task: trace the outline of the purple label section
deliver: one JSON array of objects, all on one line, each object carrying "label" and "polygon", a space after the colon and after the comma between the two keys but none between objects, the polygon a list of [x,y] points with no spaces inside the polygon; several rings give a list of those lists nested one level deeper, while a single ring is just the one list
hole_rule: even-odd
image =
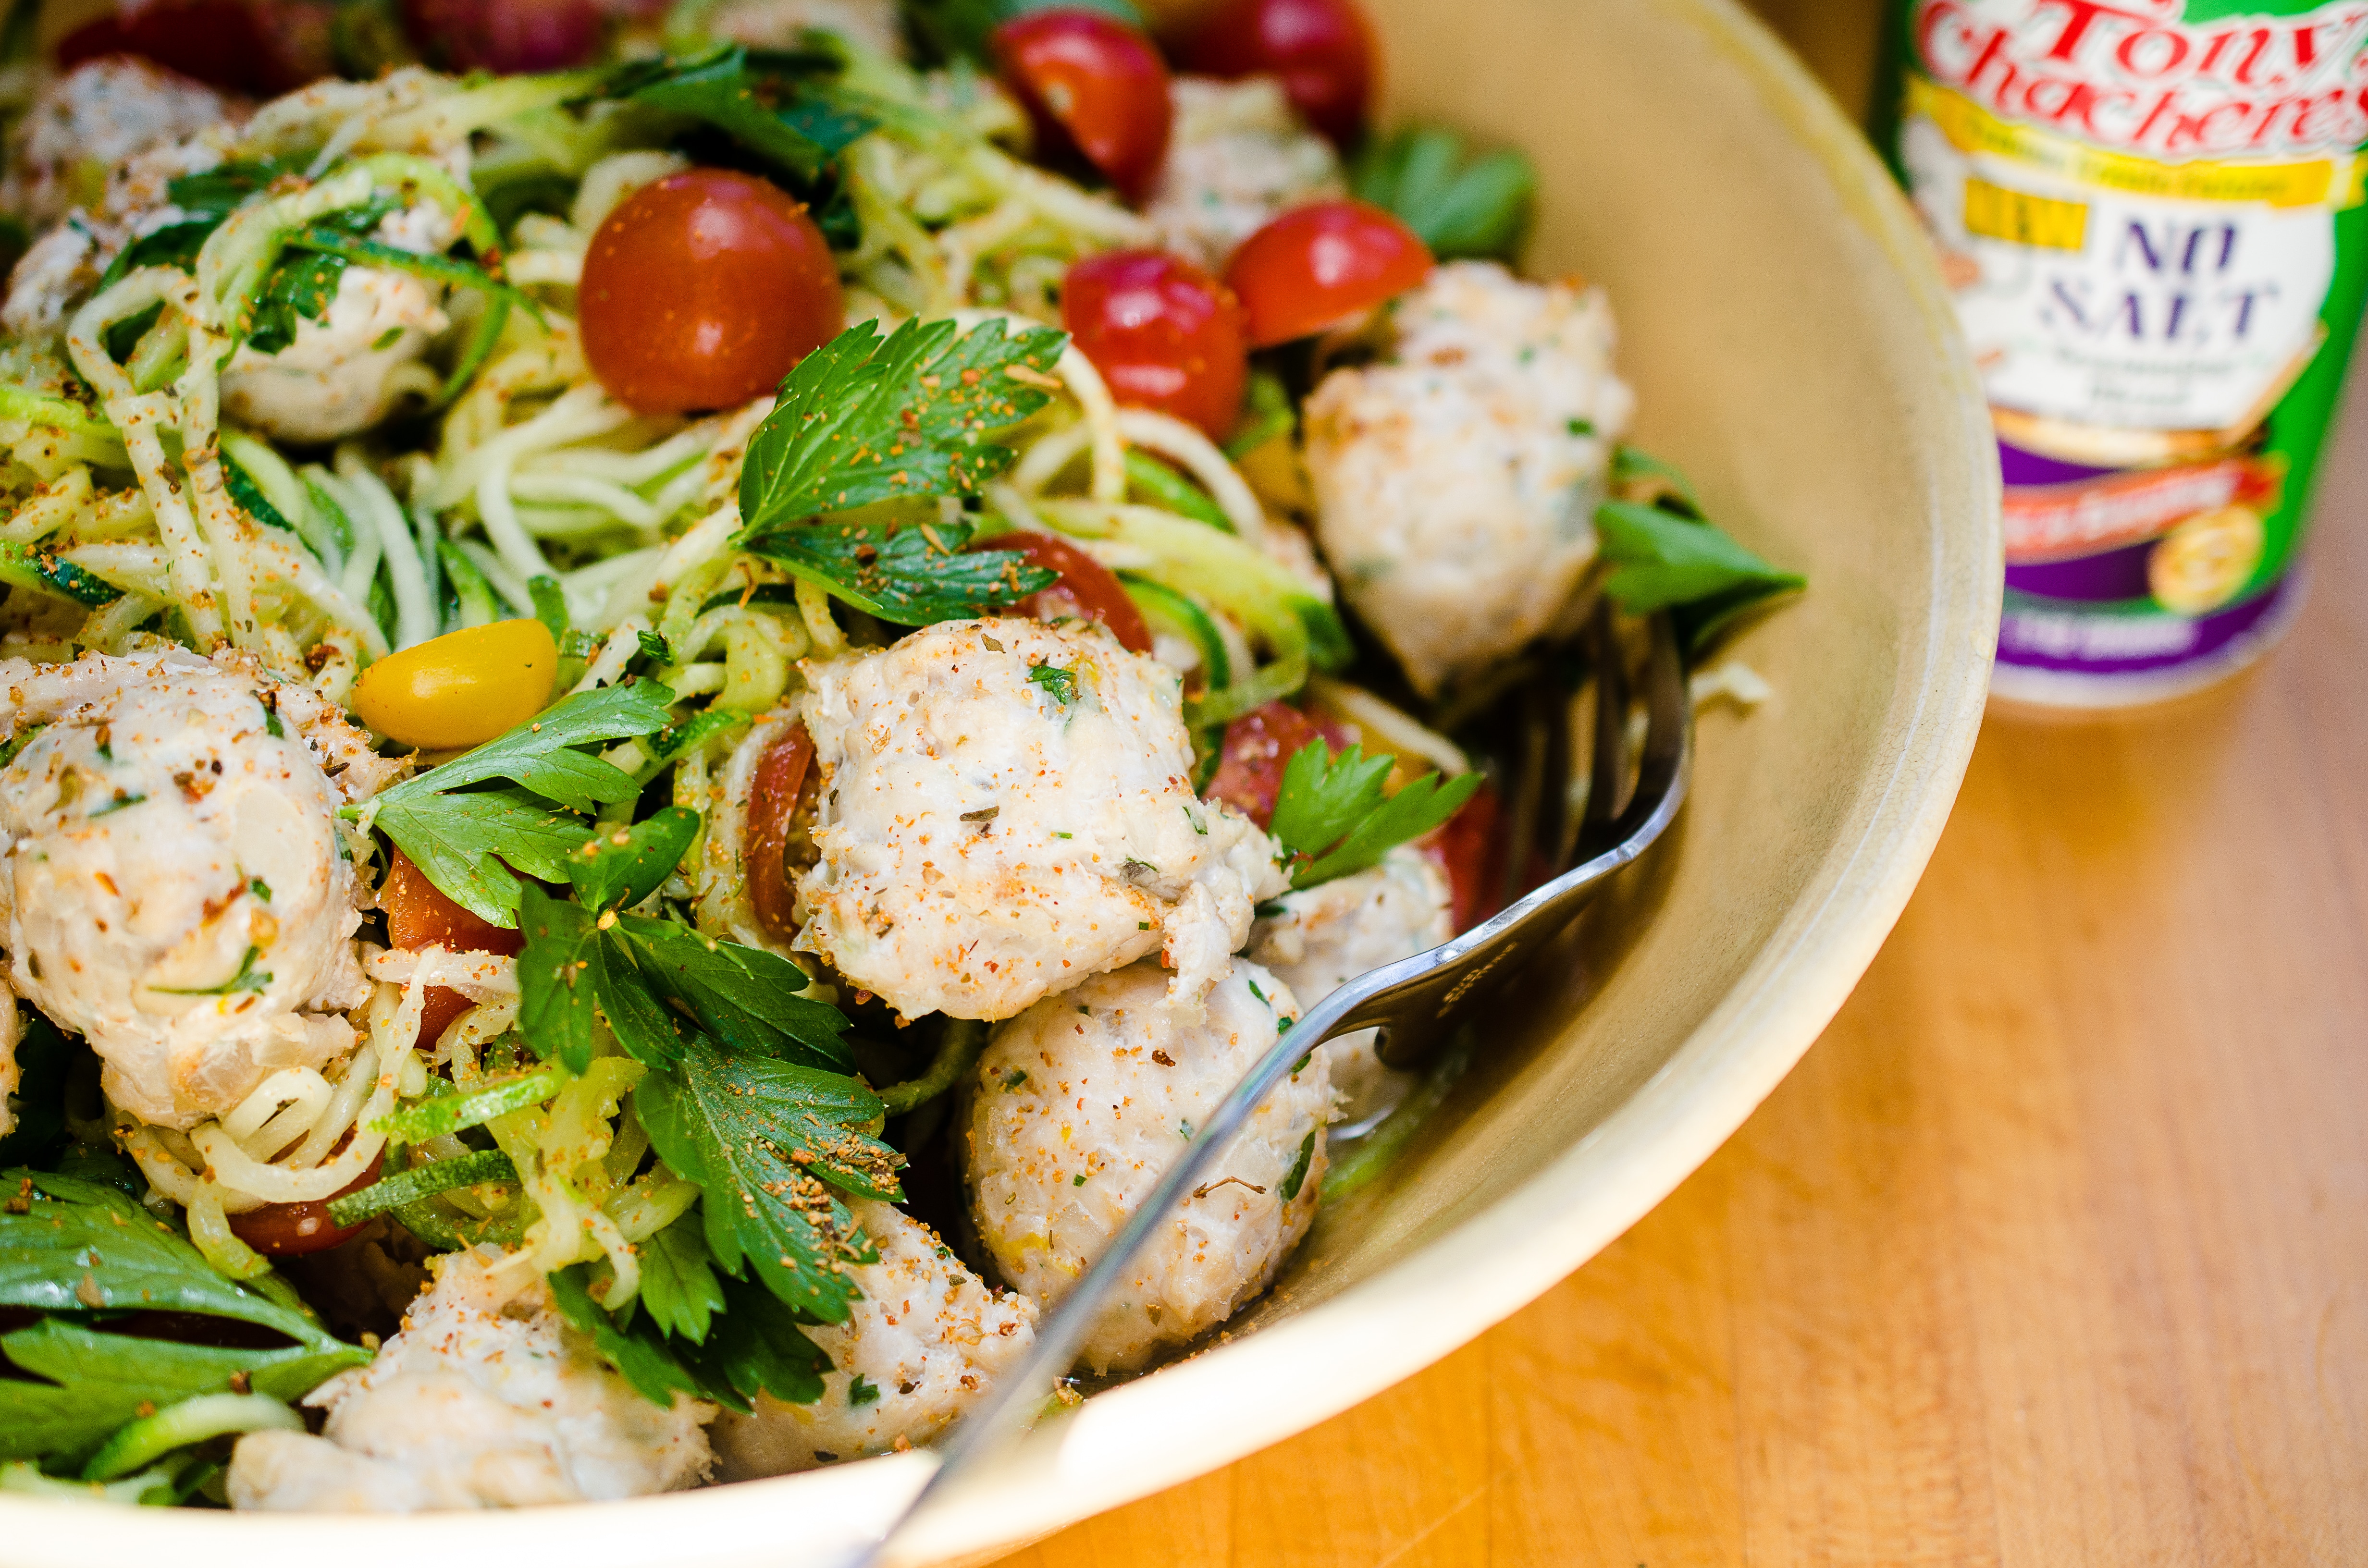
[{"label": "purple label section", "polygon": [[2044,456],[1999,439],[1997,444],[2000,458],[2003,482],[2009,487],[2056,485],[2111,476],[2123,471],[2086,466]]},{"label": "purple label section", "polygon": [[2052,599],[2104,603],[2149,597],[2148,562],[2156,543],[2152,540],[2095,554],[2040,562],[2009,563],[2004,577],[2009,591]]},{"label": "purple label section", "polygon": [[2085,611],[2076,604],[2036,604],[2011,595],[2000,625],[1998,661],[2032,669],[2099,675],[2145,674],[2211,660],[2274,621],[2291,594],[2298,592],[2297,579],[2290,574],[2270,592],[2244,603],[2194,619],[2163,613],[2113,614]]}]

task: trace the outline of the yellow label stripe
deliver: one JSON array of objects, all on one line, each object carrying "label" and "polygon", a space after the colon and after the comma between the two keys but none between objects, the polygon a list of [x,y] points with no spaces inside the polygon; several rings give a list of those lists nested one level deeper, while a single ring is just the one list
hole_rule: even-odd
[{"label": "yellow label stripe", "polygon": [[[2283,208],[2320,205],[2341,210],[2362,204],[2368,161],[2356,154],[2284,163],[2222,161],[2169,163],[2094,148],[2055,133],[2008,122],[1958,94],[1911,73],[1908,79],[1907,113],[1930,119],[1958,150],[2009,158],[2089,187],[2148,197],[2213,202],[2258,202]],[[1969,190],[1967,222],[1972,226],[1974,198]]]},{"label": "yellow label stripe", "polygon": [[2089,207],[2082,203],[2043,197],[1998,186],[1973,176],[1965,180],[1964,223],[1972,234],[2036,247],[2075,252],[2084,249]]}]

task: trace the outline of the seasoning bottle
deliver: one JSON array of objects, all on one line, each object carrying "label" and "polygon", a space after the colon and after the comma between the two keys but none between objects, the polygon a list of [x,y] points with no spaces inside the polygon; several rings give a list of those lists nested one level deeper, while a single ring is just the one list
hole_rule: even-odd
[{"label": "seasoning bottle", "polygon": [[2157,700],[2214,683],[2257,658],[2291,619],[2301,594],[2300,550],[2313,473],[2335,412],[2367,284],[2368,4],[2248,0],[1889,0],[1890,38],[1875,94],[1874,134],[1931,233],[1993,412],[2005,483],[2006,597],[1993,691],[2010,699],[2055,707],[2109,708]]}]

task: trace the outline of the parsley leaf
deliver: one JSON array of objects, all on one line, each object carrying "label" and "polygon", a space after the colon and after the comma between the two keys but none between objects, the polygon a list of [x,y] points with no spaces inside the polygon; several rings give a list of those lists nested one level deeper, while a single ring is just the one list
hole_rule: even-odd
[{"label": "parsley leaf", "polygon": [[579,1264],[546,1276],[555,1306],[571,1325],[592,1339],[596,1349],[643,1397],[662,1407],[671,1407],[677,1392],[697,1397],[708,1392],[703,1383],[684,1366],[664,1334],[646,1313],[637,1313],[630,1323],[622,1325],[591,1296],[588,1284],[592,1265]]},{"label": "parsley leaf", "polygon": [[963,331],[952,320],[907,321],[882,341],[873,322],[860,322],[802,360],[784,381],[774,409],[749,442],[738,494],[746,525],[735,541],[742,545],[803,517],[909,496],[975,494],[1011,461],[1014,453],[985,437],[1029,418],[1049,400],[1035,381],[1048,380],[1066,340],[1053,328],[1028,327],[1010,336],[999,317]]},{"label": "parsley leaf", "polygon": [[852,1074],[856,1062],[842,1038],[849,1022],[837,1008],[801,994],[812,987],[811,978],[795,963],[771,951],[709,938],[672,920],[623,915],[613,932],[643,977],[671,1003],[695,1017],[701,1027],[731,1050],[833,1073]]},{"label": "parsley leaf", "polygon": [[1279,1193],[1284,1202],[1289,1203],[1297,1198],[1311,1166],[1315,1145],[1315,1132],[1312,1128],[1304,1139],[1293,1163],[1280,1187]]},{"label": "parsley leaf", "polygon": [[[450,287],[472,289],[527,312],[539,325],[548,325],[540,302],[471,262],[445,255],[412,251],[347,230],[346,224],[323,222],[294,232],[285,241],[291,251],[404,272]],[[383,214],[366,208],[339,218],[368,216],[374,220]]]},{"label": "parsley leaf", "polygon": [[1739,617],[1772,597],[1805,586],[1803,576],[1773,568],[1705,518],[1686,516],[1666,506],[1611,499],[1600,505],[1595,517],[1602,558],[1611,568],[1603,588],[1622,610],[1639,615],[1674,608],[1680,639],[1691,652],[1703,648]]},{"label": "parsley leaf", "polygon": [[[631,801],[641,788],[632,774],[577,748],[655,733],[667,726],[671,690],[643,680],[573,696],[493,742],[381,793],[368,808],[372,824],[410,858],[439,890],[490,923],[514,926],[519,896],[518,872],[551,882],[567,880],[571,858],[583,847],[588,824],[581,819],[600,805]],[[523,789],[472,789],[495,780],[507,780]]]},{"label": "parsley leaf", "polygon": [[523,887],[518,917],[527,940],[518,959],[521,1032],[533,1051],[579,1074],[590,1064],[597,1048],[597,1022],[604,1017],[626,1052],[656,1068],[672,1064],[682,1043],[673,1017],[657,1003],[627,954],[600,927],[596,913],[581,904],[551,897],[538,885],[529,882]]},{"label": "parsley leaf", "polygon": [[1423,774],[1385,798],[1383,788],[1394,761],[1387,754],[1367,759],[1355,745],[1336,759],[1321,739],[1311,741],[1287,763],[1269,831],[1297,862],[1292,884],[1301,890],[1375,865],[1391,846],[1419,836],[1447,821],[1477,789],[1480,776],[1469,772],[1441,783],[1437,774]]},{"label": "parsley leaf", "polygon": [[1049,699],[1064,707],[1076,702],[1079,695],[1077,680],[1074,670],[1057,667],[1047,663],[1031,666],[1026,679],[1044,691]]},{"label": "parsley leaf", "polygon": [[963,549],[973,530],[967,523],[928,525],[818,522],[773,529],[745,547],[882,619],[900,625],[922,625],[948,619],[969,619],[1008,607],[1057,581],[1057,574],[1034,565],[1018,551],[970,551]]},{"label": "parsley leaf", "polygon": [[[367,1363],[370,1353],[337,1340],[275,1278],[266,1286],[243,1285],[216,1273],[184,1235],[112,1186],[17,1168],[0,1176],[0,1306],[51,1314],[0,1337],[0,1354],[28,1378],[0,1379],[0,1458],[76,1459],[95,1449],[117,1428],[155,1406],[195,1394],[227,1391],[243,1373],[256,1392],[295,1398],[343,1368]],[[250,1324],[282,1335],[293,1344],[251,1348],[199,1346],[98,1329],[88,1314],[145,1310],[195,1313]]]},{"label": "parsley leaf", "polygon": [[686,1017],[738,1051],[838,1072],[852,1072],[854,1060],[841,1038],[848,1020],[835,1008],[803,996],[811,980],[795,963],[765,950],[712,939],[670,918],[603,914],[598,906],[618,897],[636,902],[635,884],[618,881],[630,871],[654,888],[677,860],[699,820],[689,809],[669,808],[639,827],[598,838],[565,864],[580,902],[563,902],[532,884],[523,887],[518,913],[528,940],[518,962],[521,989],[520,1028],[532,1049],[580,1073],[594,1056],[596,1009],[628,1053],[654,1067],[669,1067],[678,1059]]},{"label": "parsley leaf", "polygon": [[725,1298],[712,1268],[700,1221],[685,1215],[652,1237],[640,1247],[641,1305],[659,1329],[695,1344],[705,1342],[712,1317],[725,1309]]},{"label": "parsley leaf", "polygon": [[707,1339],[685,1357],[714,1399],[730,1408],[746,1411],[759,1392],[789,1403],[812,1403],[824,1392],[823,1376],[833,1366],[827,1355],[806,1336],[793,1310],[759,1285],[727,1277],[720,1281],[725,1305],[722,1314],[714,1319]]},{"label": "parsley leaf", "polygon": [[833,81],[842,65],[833,52],[760,50],[728,44],[686,58],[634,62],[619,68],[603,85],[603,95],[690,117],[724,132],[762,159],[786,170],[800,183],[811,183],[828,172],[837,153],[879,123],[861,105],[837,90]]},{"label": "parsley leaf", "polygon": [[1416,232],[1438,258],[1474,257],[1508,259],[1520,244],[1534,207],[1537,177],[1530,160],[1519,151],[1501,150],[1467,160],[1462,138],[1439,127],[1409,127],[1387,138],[1369,141],[1351,166],[1351,186],[1355,196],[1392,211]]},{"label": "parsley leaf", "polygon": [[633,1104],[653,1145],[670,1168],[701,1186],[706,1239],[717,1265],[736,1276],[749,1267],[779,1300],[818,1321],[843,1322],[857,1290],[845,1265],[876,1258],[839,1193],[891,1199],[899,1196],[896,1171],[905,1157],[875,1138],[885,1113],[878,1097],[852,1078],[739,1051],[694,1033],[673,1073],[649,1076],[633,1090]]},{"label": "parsley leaf", "polygon": [[647,899],[677,866],[700,830],[700,813],[686,807],[668,806],[632,826],[602,830],[582,846],[568,870],[579,901],[594,909],[633,907]]}]

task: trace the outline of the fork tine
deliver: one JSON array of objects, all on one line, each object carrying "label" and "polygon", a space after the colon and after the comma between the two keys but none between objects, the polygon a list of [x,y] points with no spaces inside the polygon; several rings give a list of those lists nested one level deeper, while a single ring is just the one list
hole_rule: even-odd
[{"label": "fork tine", "polygon": [[1628,738],[1630,697],[1624,657],[1608,599],[1600,599],[1587,628],[1586,643],[1596,683],[1588,796],[1577,841],[1573,846],[1571,863],[1582,862],[1599,846],[1616,838],[1611,827],[1619,814],[1629,780]]},{"label": "fork tine", "polygon": [[1691,741],[1691,705],[1674,625],[1666,614],[1652,619],[1645,685],[1647,727],[1634,790],[1619,822],[1618,836],[1623,839],[1639,831],[1648,817],[1657,812],[1673,791],[1682,792]]}]

